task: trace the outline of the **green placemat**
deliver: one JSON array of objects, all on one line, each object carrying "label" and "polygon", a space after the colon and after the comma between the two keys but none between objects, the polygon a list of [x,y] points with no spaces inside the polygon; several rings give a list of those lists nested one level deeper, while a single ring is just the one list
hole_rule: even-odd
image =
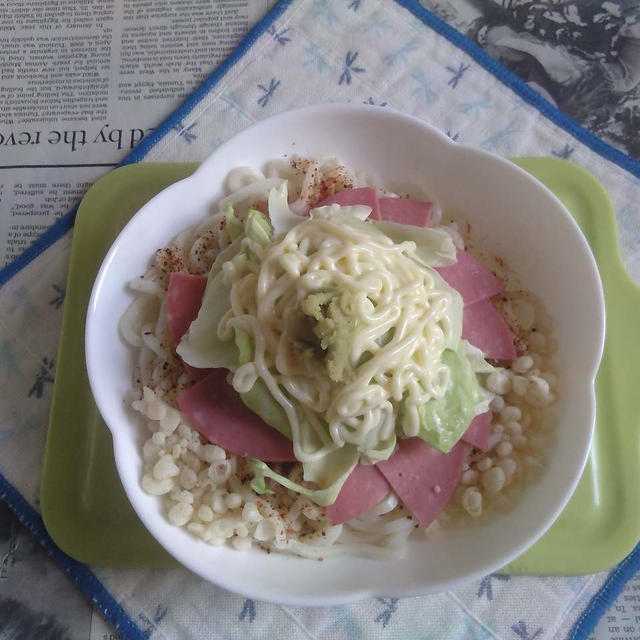
[{"label": "green placemat", "polygon": [[[43,518],[50,535],[65,552],[80,561],[95,565],[127,567],[170,567],[176,564],[143,527],[129,504],[120,483],[113,458],[111,438],[95,407],[86,375],[84,352],[84,326],[86,310],[93,282],[103,258],[119,231],[140,207],[163,188],[195,171],[196,164],[137,164],[119,168],[99,180],[87,193],[78,211],[74,232],[63,324],[42,480],[41,505]],[[609,568],[630,552],[640,536],[640,410],[640,366],[640,347],[635,328],[640,325],[640,291],[631,281],[619,258],[614,212],[607,193],[591,174],[571,163],[551,158],[524,158],[513,161],[543,182],[564,202],[582,228],[596,257],[604,285],[607,317],[607,337],[603,361],[597,380],[597,421],[596,432],[587,468],[571,501],[555,524],[536,545],[505,568],[505,572],[539,574],[586,574]]]}]

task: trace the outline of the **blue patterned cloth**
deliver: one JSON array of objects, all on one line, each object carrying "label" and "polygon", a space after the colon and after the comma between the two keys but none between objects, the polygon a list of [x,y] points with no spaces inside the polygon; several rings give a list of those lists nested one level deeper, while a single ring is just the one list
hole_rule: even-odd
[{"label": "blue patterned cloth", "polygon": [[[543,155],[570,158],[597,175],[612,196],[617,212],[623,257],[634,278],[640,281],[640,202],[637,196],[640,165],[594,138],[569,121],[462,38],[416,4],[383,0],[305,0],[280,3],[247,37],[233,56],[169,119],[135,150],[129,161],[200,161],[236,132],[255,121],[292,107],[321,102],[349,102],[392,106],[431,122],[457,141],[504,155]],[[605,573],[590,576],[545,578],[491,575],[454,592],[416,598],[377,598],[353,605],[319,608],[285,607],[244,599],[208,584],[185,570],[118,570],[86,567],[70,560],[50,544],[37,513],[39,480],[69,253],[71,216],[65,217],[18,263],[0,275],[0,344],[0,493],[60,564],[127,638],[306,638],[480,639],[519,640],[582,637],[633,563],[611,578]],[[597,593],[594,609],[587,607]]]}]

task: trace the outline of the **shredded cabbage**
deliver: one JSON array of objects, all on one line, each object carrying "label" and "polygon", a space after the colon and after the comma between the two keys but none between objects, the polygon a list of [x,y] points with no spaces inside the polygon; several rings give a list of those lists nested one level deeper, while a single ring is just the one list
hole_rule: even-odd
[{"label": "shredded cabbage", "polygon": [[223,317],[228,313],[230,306],[230,288],[224,281],[222,270],[222,264],[234,257],[240,250],[241,238],[237,238],[232,244],[219,254],[211,269],[200,309],[197,318],[191,324],[187,333],[181,340],[176,349],[179,356],[187,363],[196,368],[226,368],[234,371],[238,365],[238,351],[236,345],[224,337],[219,336],[217,328]]},{"label": "shredded cabbage", "polygon": [[316,482],[320,488],[312,489],[294,482],[272,470],[266,463],[256,459],[248,459],[247,463],[249,468],[254,475],[251,485],[253,490],[260,494],[269,492],[265,478],[270,478],[285,487],[308,497],[321,506],[326,506],[334,503],[343,485],[357,464],[360,454],[354,445],[347,445],[327,455],[315,463],[304,463],[304,480]]},{"label": "shredded cabbage", "polygon": [[343,206],[336,204],[332,204],[314,208],[309,211],[310,216],[317,216],[329,218],[337,215],[353,217],[361,221],[365,221],[371,213],[372,209],[369,205],[347,205]]},{"label": "shredded cabbage", "polygon": [[227,206],[225,213],[225,218],[226,230],[231,240],[235,240],[238,237],[244,233],[244,226],[240,220],[236,217],[234,211],[233,206],[229,203]]},{"label": "shredded cabbage", "polygon": [[452,265],[457,261],[456,248],[450,234],[444,230],[427,227],[419,227],[387,221],[374,221],[373,224],[396,243],[411,241],[415,243],[414,257],[423,264],[430,267],[439,267]]},{"label": "shredded cabbage", "polygon": [[271,189],[269,193],[268,202],[269,217],[274,230],[275,235],[279,235],[288,231],[305,219],[295,214],[290,208],[288,202],[288,197],[287,182],[283,181],[279,187]]},{"label": "shredded cabbage", "polygon": [[445,395],[439,399],[433,399],[423,405],[419,410],[421,422],[419,437],[444,453],[448,452],[455,445],[466,430],[477,413],[477,406],[484,398],[475,374],[464,352],[464,346],[462,343],[457,351],[447,349],[442,356],[442,361],[449,367],[450,375],[449,386]]}]

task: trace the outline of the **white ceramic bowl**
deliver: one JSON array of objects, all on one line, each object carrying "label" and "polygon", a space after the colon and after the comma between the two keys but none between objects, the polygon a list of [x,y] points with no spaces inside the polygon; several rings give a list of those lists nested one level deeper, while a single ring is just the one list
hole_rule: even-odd
[{"label": "white ceramic bowl", "polygon": [[[558,199],[531,176],[502,158],[454,143],[422,121],[387,108],[346,105],[322,105],[287,112],[254,124],[217,149],[192,176],[169,187],[146,204],[120,233],[101,266],[91,297],[86,324],[86,355],[90,383],[98,408],[112,433],[116,463],[125,491],[143,523],[164,548],[184,565],[211,582],[253,598],[291,604],[325,605],[355,601],[372,596],[406,596],[446,590],[504,566],[535,542],[555,520],[573,493],[586,461],[595,418],[594,382],[604,342],[604,306],[602,289],[595,262],[580,229]],[[350,168],[374,173],[387,188],[421,188],[449,212],[471,221],[474,235],[482,246],[507,260],[525,289],[538,294],[553,319],[562,394],[557,406],[560,418],[556,442],[541,480],[528,489],[514,510],[482,526],[450,532],[435,541],[414,541],[405,559],[385,562],[353,558],[332,559],[320,562],[257,551],[243,552],[209,546],[184,530],[170,525],[162,514],[159,500],[144,493],[140,487],[142,427],[122,400],[130,389],[133,356],[118,334],[118,320],[131,300],[124,283],[143,272],[151,255],[185,227],[202,218],[212,204],[223,195],[223,182],[229,169],[243,165],[262,166],[266,161],[287,154],[311,157],[334,154]]]}]

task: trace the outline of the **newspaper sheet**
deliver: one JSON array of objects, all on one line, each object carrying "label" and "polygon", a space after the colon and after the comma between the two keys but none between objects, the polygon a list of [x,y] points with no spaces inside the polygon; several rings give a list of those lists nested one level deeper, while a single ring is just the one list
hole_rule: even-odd
[{"label": "newspaper sheet", "polygon": [[76,202],[96,179],[115,165],[190,93],[194,87],[226,57],[252,24],[267,11],[267,0],[117,0],[0,0],[0,266],[9,263]]}]

